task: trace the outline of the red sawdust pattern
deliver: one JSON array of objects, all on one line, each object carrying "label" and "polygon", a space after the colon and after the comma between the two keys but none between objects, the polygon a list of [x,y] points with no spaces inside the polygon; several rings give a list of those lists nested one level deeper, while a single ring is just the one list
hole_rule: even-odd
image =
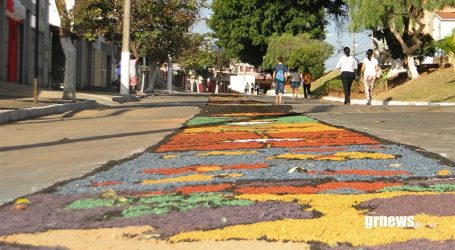
[{"label": "red sawdust pattern", "polygon": [[322,174],[327,175],[365,175],[382,176],[386,176],[405,175],[411,175],[412,173],[405,171],[386,171],[366,170],[358,170],[352,169],[354,170],[346,170],[330,171],[326,171],[322,172]]},{"label": "red sawdust pattern", "polygon": [[375,144],[380,144],[377,141],[362,135],[355,133],[347,131],[328,131],[324,132],[311,132],[303,133],[299,132],[283,133],[273,133],[267,134],[273,138],[300,138],[304,140],[300,141],[279,141],[271,142],[273,147],[287,148],[298,147],[305,147],[328,146],[337,146],[352,145]]},{"label": "red sawdust pattern", "polygon": [[233,186],[231,185],[233,184],[224,183],[226,184],[210,185],[190,186],[189,186],[178,188],[174,191],[176,192],[180,192],[183,194],[188,194],[202,192],[219,192],[227,189]]},{"label": "red sawdust pattern", "polygon": [[203,170],[199,170],[197,169],[204,168],[208,168],[219,167],[224,170],[231,170],[254,169],[259,169],[266,168],[270,165],[266,164],[258,163],[260,164],[246,164],[226,165],[222,166],[212,165],[201,165],[187,166],[179,168],[172,168],[150,169],[145,169],[142,173],[149,174],[174,175],[182,174],[192,172],[208,172]]},{"label": "red sawdust pattern", "polygon": [[261,148],[264,146],[258,142],[239,143],[229,142],[227,141],[246,139],[258,139],[261,137],[255,133],[249,132],[244,133],[217,133],[195,134],[178,134],[171,138],[168,142],[157,149],[156,152],[190,151],[193,150],[217,150],[240,149],[254,149]]},{"label": "red sawdust pattern", "polygon": [[289,151],[292,153],[310,152],[328,152],[339,151],[343,151],[347,149],[347,147],[334,147],[318,148],[314,147],[312,148],[304,148],[296,149]]},{"label": "red sawdust pattern", "polygon": [[118,181],[106,181],[104,182],[98,182],[92,183],[91,187],[99,187],[110,186],[122,184],[122,182]]},{"label": "red sawdust pattern", "polygon": [[257,187],[245,187],[234,190],[239,193],[246,194],[308,194],[317,193],[328,190],[334,190],[342,188],[346,188],[359,190],[364,191],[375,191],[380,190],[386,187],[393,186],[399,186],[403,184],[399,183],[379,182],[372,183],[367,182],[332,182],[328,183],[321,184],[315,187],[311,186],[300,187],[294,186],[279,186]]}]

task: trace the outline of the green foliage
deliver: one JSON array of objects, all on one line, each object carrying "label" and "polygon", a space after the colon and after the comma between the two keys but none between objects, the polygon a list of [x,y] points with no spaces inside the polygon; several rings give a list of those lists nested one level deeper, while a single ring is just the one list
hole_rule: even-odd
[{"label": "green foliage", "polygon": [[[195,22],[199,14],[200,9],[204,4],[206,0],[194,0],[190,1],[180,0],[171,1],[151,0],[136,0],[131,2],[131,20],[130,24],[131,44],[131,50],[137,56],[151,56],[155,61],[164,62],[167,58],[167,54],[176,55],[185,47],[187,42],[186,35],[189,29]],[[105,36],[108,40],[116,43],[120,43],[122,35],[123,0],[79,0],[72,11],[72,16],[74,20],[74,29],[76,33],[85,38],[92,40],[101,35]]]},{"label": "green foliage", "polygon": [[320,87],[314,91],[313,95],[314,94],[317,96],[325,96],[331,93],[338,93],[343,91],[343,87],[341,78],[339,77],[337,77],[326,82]]},{"label": "green foliage", "polygon": [[302,33],[306,33],[310,34],[311,38],[323,40],[325,36],[324,29],[327,23],[325,19],[327,12],[336,15],[342,15],[344,3],[338,0],[323,0],[319,1],[305,0],[286,1],[278,0],[271,0],[267,1],[257,0],[214,0],[212,4],[213,15],[208,24],[211,29],[214,30],[214,36],[218,41],[218,45],[225,50],[230,56],[235,57],[242,61],[257,66],[261,65],[263,58],[267,51],[268,39],[275,34],[280,35],[284,33],[295,35]]},{"label": "green foliage", "polygon": [[191,34],[187,36],[188,41],[187,45],[180,54],[177,60],[181,62],[185,70],[188,74],[191,71],[197,75],[206,78],[212,75],[212,69],[222,70],[230,66],[230,59],[223,51],[219,50],[213,51],[211,48],[211,38],[210,34]]},{"label": "green foliage", "polygon": [[307,34],[302,34],[295,36],[285,33],[280,36],[276,35],[272,36],[269,40],[268,49],[263,61],[262,67],[265,69],[272,69],[275,64],[278,57],[281,56],[289,68],[297,68],[301,73],[307,68],[314,79],[318,78],[324,73],[325,69],[324,62],[333,54],[333,47],[325,42],[313,39]]},{"label": "green foliage", "polygon": [[440,40],[434,43],[439,48],[443,50],[447,53],[455,53],[455,37],[454,39],[455,32],[455,28],[452,32],[452,35]]},{"label": "green foliage", "polygon": [[[403,1],[389,0],[380,1],[372,0],[347,0],[352,21],[350,27],[351,30],[356,31],[367,29],[377,30],[380,27],[386,30],[386,35],[387,42],[392,51],[392,56],[396,58],[402,55],[419,55],[423,56],[431,52],[431,43],[426,43],[427,39],[421,34],[424,27],[422,22],[424,11],[427,10],[441,9],[445,6],[454,6],[455,0],[437,0],[433,1],[419,0],[407,0]],[[401,53],[396,51],[397,45],[401,46]]]}]

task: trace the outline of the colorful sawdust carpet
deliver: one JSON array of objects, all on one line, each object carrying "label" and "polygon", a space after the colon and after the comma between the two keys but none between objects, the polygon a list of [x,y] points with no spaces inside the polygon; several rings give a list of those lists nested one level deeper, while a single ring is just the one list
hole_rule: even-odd
[{"label": "colorful sawdust carpet", "polygon": [[[11,212],[11,205],[0,207],[0,235],[43,232],[49,230],[106,228],[149,225],[156,229],[161,238],[172,242],[201,240],[262,239],[277,241],[314,242],[329,247],[334,247],[341,242],[348,246],[404,248],[449,248],[455,244],[455,186],[453,163],[413,148],[384,141],[355,131],[326,124],[304,115],[289,113],[289,107],[264,105],[260,108],[256,102],[217,97],[200,115],[189,120],[186,126],[156,147],[133,159],[128,160],[110,168],[56,187],[54,192],[30,195],[31,204],[26,210]],[[369,215],[380,216],[415,216],[415,224],[411,227],[385,227],[365,228],[365,217]],[[236,104],[226,108],[215,106],[227,103]],[[110,196],[98,197],[109,192]]]}]

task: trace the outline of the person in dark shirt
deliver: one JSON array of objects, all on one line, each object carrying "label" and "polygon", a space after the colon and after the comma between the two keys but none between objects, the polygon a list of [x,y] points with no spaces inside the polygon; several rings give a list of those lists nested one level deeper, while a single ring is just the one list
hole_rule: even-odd
[{"label": "person in dark shirt", "polygon": [[284,87],[286,79],[288,75],[288,71],[287,66],[283,64],[283,60],[280,56],[277,61],[278,65],[275,65],[272,78],[275,86],[275,95],[276,93],[275,100],[275,104],[282,104],[282,97],[284,93]]}]

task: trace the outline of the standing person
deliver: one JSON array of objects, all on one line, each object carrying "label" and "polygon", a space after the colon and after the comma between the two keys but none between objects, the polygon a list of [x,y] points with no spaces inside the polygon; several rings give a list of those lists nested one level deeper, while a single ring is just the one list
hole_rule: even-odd
[{"label": "standing person", "polygon": [[344,94],[345,98],[344,103],[346,105],[350,105],[350,94],[353,81],[354,81],[355,75],[354,71],[357,69],[357,64],[355,60],[351,55],[350,57],[350,50],[347,46],[344,49],[344,54],[339,60],[336,66],[337,69],[341,69],[342,74],[341,72]]},{"label": "standing person", "polygon": [[374,50],[370,49],[367,52],[367,57],[363,59],[362,63],[361,72],[361,78],[363,79],[364,83],[366,98],[367,100],[366,105],[371,105],[372,97],[372,93],[377,74],[380,70],[377,59],[373,57],[373,51]]},{"label": "standing person", "polygon": [[136,88],[138,80],[137,77],[137,61],[138,61],[134,55],[132,53],[130,58],[129,65],[130,83],[130,87],[133,92],[136,92]]},{"label": "standing person", "polygon": [[117,81],[117,92],[120,92],[121,78],[121,64],[119,60],[116,67]]},{"label": "standing person", "polygon": [[275,94],[276,92],[275,100],[275,104],[282,104],[282,96],[284,93],[284,87],[286,79],[288,74],[288,70],[286,66],[283,64],[283,60],[282,57],[278,57],[277,61],[277,65],[275,65],[273,73],[272,78],[275,84]]},{"label": "standing person", "polygon": [[302,75],[299,73],[297,68],[294,68],[291,74],[291,84],[293,99],[297,99],[298,97],[300,84],[302,80]]},{"label": "standing person", "polygon": [[310,99],[311,97],[311,90],[310,92],[311,84],[311,80],[312,82],[310,71],[309,73],[308,69],[305,69],[303,76],[303,82],[304,98],[306,99]]},{"label": "standing person", "polygon": [[250,89],[249,84],[248,82],[247,82],[244,89],[244,95],[248,95],[249,91],[249,87]]}]

